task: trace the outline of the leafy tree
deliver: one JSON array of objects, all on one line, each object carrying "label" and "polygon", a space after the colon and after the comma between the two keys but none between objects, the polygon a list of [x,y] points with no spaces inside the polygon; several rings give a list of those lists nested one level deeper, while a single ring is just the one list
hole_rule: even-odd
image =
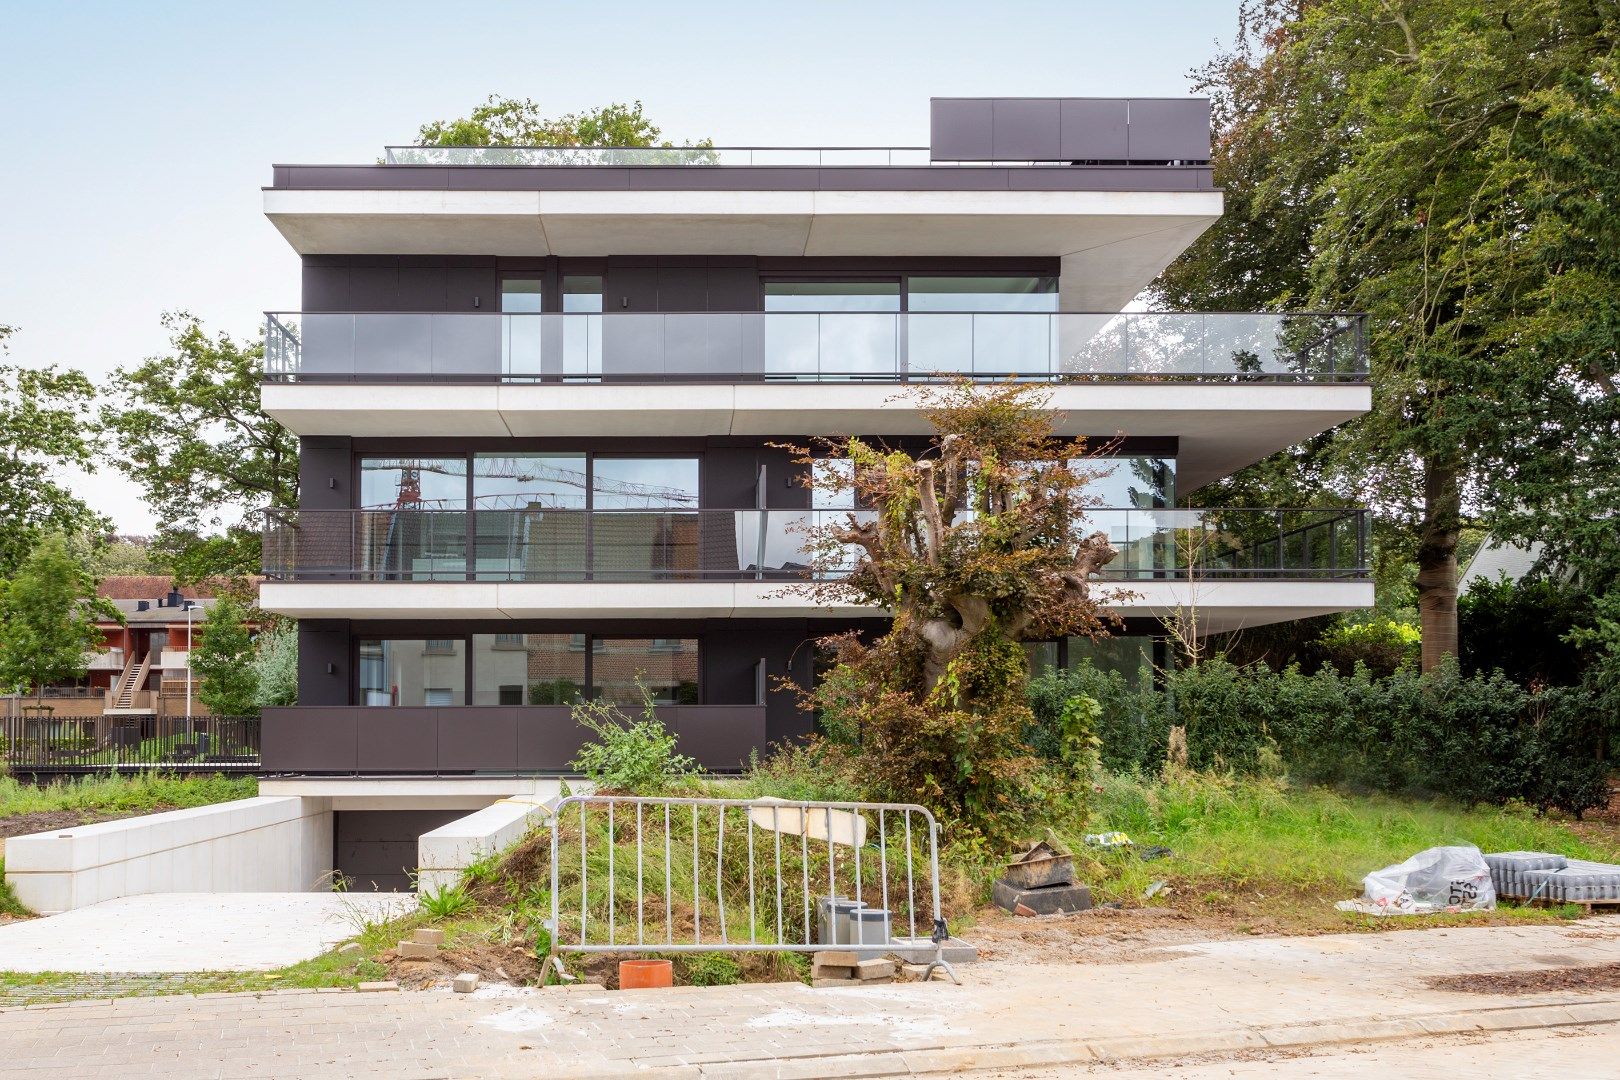
[{"label": "leafy tree", "polygon": [[38,544],[9,579],[0,579],[0,686],[17,693],[33,688],[37,704],[43,704],[43,689],[49,684],[81,679],[87,671],[88,656],[101,642],[97,619],[124,620],[112,603],[95,595],[95,581],[84,565],[73,557],[61,535],[49,535]]},{"label": "leafy tree", "polygon": [[[109,523],[56,479],[57,470],[64,467],[93,468],[99,445],[92,410],[95,393],[94,384],[81,372],[50,367],[32,368],[0,364],[0,487],[0,577],[13,574],[46,533],[103,533]],[[15,328],[0,325],[0,352]]]},{"label": "leafy tree", "polygon": [[1097,475],[1074,463],[1085,456],[1084,444],[1054,439],[1042,392],[1025,383],[980,388],[964,382],[919,392],[919,403],[936,432],[935,447],[923,456],[882,449],[857,438],[828,440],[816,448],[796,448],[814,487],[832,493],[854,493],[855,504],[872,510],[806,530],[812,565],[805,581],[791,587],[825,604],[879,605],[892,611],[893,628],[872,645],[847,634],[825,641],[841,667],[810,695],[810,704],[834,715],[829,728],[858,733],[861,761],[880,793],[927,802],[995,840],[1006,840],[1027,810],[1037,767],[1021,737],[1034,721],[1023,692],[1028,672],[1021,641],[1103,633],[1111,620],[1102,605],[1116,593],[1096,589],[1091,575],[1117,554],[1102,534],[1085,529],[1083,486]]},{"label": "leafy tree", "polygon": [[630,147],[671,146],[667,141],[660,142],[661,130],[645,117],[639,100],[629,105],[615,103],[595,109],[546,118],[533,100],[491,96],[483,103],[474,107],[467,117],[446,121],[434,121],[419,128],[419,145],[440,147],[533,146],[564,147],[593,146]]},{"label": "leafy tree", "polygon": [[257,677],[257,692],[255,702],[258,707],[290,706],[297,703],[298,681],[297,661],[298,657],[297,632],[296,623],[286,623],[261,631],[257,641],[257,653],[252,664]]},{"label": "leafy tree", "polygon": [[1366,493],[1415,559],[1425,671],[1456,650],[1457,542],[1471,510],[1510,535],[1526,536],[1566,521],[1570,527],[1552,551],[1615,552],[1615,519],[1593,510],[1613,504],[1617,426],[1614,306],[1619,183],[1611,149],[1618,125],[1612,53],[1619,15],[1595,0],[1525,0],[1506,13],[1499,5],[1445,0],[1250,0],[1242,9],[1238,43],[1200,74],[1217,107],[1216,173],[1228,192],[1228,213],[1157,284],[1158,298],[1182,307],[1326,307],[1369,311],[1375,406],[1370,416],[1258,470],[1280,488],[1315,468],[1342,494]]},{"label": "leafy tree", "polygon": [[190,659],[192,670],[203,680],[196,694],[207,709],[215,715],[226,716],[257,715],[258,684],[253,640],[246,621],[248,606],[227,591],[209,607]]},{"label": "leafy tree", "polygon": [[151,538],[143,536],[115,536],[107,537],[104,543],[93,546],[89,555],[92,572],[98,579],[110,576],[145,575],[159,575],[173,573],[173,564],[166,554],[155,549]]},{"label": "leafy tree", "polygon": [[144,489],[147,499],[164,526],[156,544],[172,556],[176,578],[184,583],[212,576],[239,577],[259,572],[260,544],[254,514],[265,507],[291,507],[297,504],[298,439],[259,409],[261,344],[238,343],[223,333],[211,338],[197,319],[184,313],[167,315],[163,323],[171,330],[171,352],[115,373],[115,401],[102,408],[103,424],[116,440],[120,453],[117,467]]}]

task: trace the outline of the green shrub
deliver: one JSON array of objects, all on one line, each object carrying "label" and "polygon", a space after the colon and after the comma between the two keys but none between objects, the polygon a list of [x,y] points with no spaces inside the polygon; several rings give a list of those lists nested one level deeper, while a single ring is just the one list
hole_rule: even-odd
[{"label": "green shrub", "polygon": [[652,693],[637,681],[643,700],[642,719],[633,720],[623,714],[615,704],[600,700],[577,702],[572,709],[573,720],[596,734],[596,740],[581,747],[570,767],[584,774],[599,792],[611,791],[651,797],[667,792],[699,771],[694,759],[675,753],[677,738],[658,720]]},{"label": "green shrub", "polygon": [[1262,746],[1268,744],[1271,716],[1276,697],[1276,676],[1261,664],[1242,669],[1217,656],[1198,665],[1172,671],[1165,680],[1173,721],[1186,729],[1190,764],[1194,769],[1231,769],[1241,772],[1255,772]]},{"label": "green shrub", "polygon": [[699,953],[689,955],[685,962],[685,981],[691,986],[714,986],[733,985],[742,981],[742,968],[733,956],[723,953]]},{"label": "green shrub", "polygon": [[1120,773],[1157,771],[1164,761],[1169,724],[1164,696],[1153,688],[1151,671],[1143,670],[1139,686],[1134,686],[1117,671],[1100,671],[1087,660],[1072,670],[1051,669],[1030,681],[1028,693],[1034,721],[1024,735],[1032,750],[1054,764],[1062,760],[1062,726],[1065,703],[1076,697],[1088,698],[1099,705],[1094,727],[1101,764],[1108,771]]},{"label": "green shrub", "polygon": [[1365,664],[1375,675],[1384,676],[1417,664],[1421,648],[1421,630],[1417,625],[1384,617],[1363,622],[1342,622],[1323,632],[1318,639],[1318,647],[1341,674],[1351,674],[1357,664]]}]

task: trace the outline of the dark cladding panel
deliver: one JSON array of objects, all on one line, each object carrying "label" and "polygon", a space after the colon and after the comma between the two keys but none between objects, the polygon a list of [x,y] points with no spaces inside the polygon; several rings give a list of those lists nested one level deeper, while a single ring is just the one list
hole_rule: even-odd
[{"label": "dark cladding panel", "polygon": [[1211,155],[1210,106],[1208,99],[1133,99],[1130,103],[1130,160],[1142,161],[1177,160],[1188,161],[1208,161]]},{"label": "dark cladding panel", "polygon": [[564,772],[591,734],[572,719],[571,711],[567,706],[525,707],[517,711],[517,767],[519,771]]},{"label": "dark cladding panel", "polygon": [[341,873],[348,888],[359,891],[411,891],[414,887],[414,875],[418,868],[420,837],[467,814],[466,809],[438,810],[395,810],[385,811],[341,810],[334,814],[334,867]]},{"label": "dark cladding panel", "polygon": [[267,707],[261,711],[261,766],[265,773],[328,773],[351,774],[359,771],[357,710],[353,708],[311,708],[301,707]]},{"label": "dark cladding panel", "polygon": [[480,770],[510,772],[516,770],[517,754],[517,727],[520,709],[514,708],[474,707],[454,710],[442,709],[438,729],[438,768],[444,772],[473,771]]},{"label": "dark cladding panel", "polygon": [[326,626],[306,620],[300,622],[298,628],[298,703],[304,706],[349,706],[349,636],[346,625]]},{"label": "dark cladding panel", "polygon": [[387,706],[383,707],[357,707],[361,771],[380,773],[430,773],[438,771],[438,740],[439,708],[429,707]]},{"label": "dark cladding panel", "polygon": [[301,509],[352,509],[350,483],[351,455],[351,439],[346,436],[307,436],[300,439],[299,462],[299,493]]},{"label": "dark cladding panel", "polygon": [[311,312],[332,312],[352,310],[349,300],[349,269],[347,265],[329,263],[306,257],[302,269],[302,291],[301,310]]},{"label": "dark cladding panel", "polygon": [[1059,157],[1059,99],[1012,98],[992,101],[992,158],[1003,161],[1053,161]]},{"label": "dark cladding panel", "polygon": [[1065,99],[1060,102],[1060,140],[1059,159],[1067,161],[1123,161],[1129,157],[1127,130],[1128,104],[1122,99]]},{"label": "dark cladding panel", "polygon": [[990,99],[933,98],[930,110],[930,155],[932,160],[989,160],[992,156],[992,103]]}]

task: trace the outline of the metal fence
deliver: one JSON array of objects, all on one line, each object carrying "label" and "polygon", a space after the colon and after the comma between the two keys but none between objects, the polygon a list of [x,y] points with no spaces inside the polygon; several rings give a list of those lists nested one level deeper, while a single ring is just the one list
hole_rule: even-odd
[{"label": "metal fence", "polygon": [[260,763],[260,722],[257,717],[181,716],[119,716],[59,717],[25,706],[0,720],[0,757],[11,770],[23,772],[76,772],[160,770],[209,772],[256,771]]},{"label": "metal fence", "polygon": [[557,953],[762,951],[811,953],[830,950],[921,956],[956,979],[943,953],[949,937],[940,902],[937,822],[926,808],[911,804],[590,795],[563,798],[551,820],[550,921],[554,965],[562,969]]}]

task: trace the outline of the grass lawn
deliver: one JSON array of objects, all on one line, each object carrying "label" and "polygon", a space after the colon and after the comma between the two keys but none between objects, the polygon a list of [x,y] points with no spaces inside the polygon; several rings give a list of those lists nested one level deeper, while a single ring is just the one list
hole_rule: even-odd
[{"label": "grass lawn", "polygon": [[152,772],[129,775],[89,776],[66,778],[41,785],[26,783],[0,775],[0,822],[25,815],[69,811],[96,816],[121,816],[158,810],[192,807],[250,797],[257,793],[257,779],[251,776],[200,774],[196,775]]},{"label": "grass lawn", "polygon": [[[1467,808],[1456,804],[1293,787],[1276,780],[1227,778],[1190,774],[1173,779],[1145,781],[1127,777],[1105,777],[1085,827],[1056,830],[1059,840],[1077,854],[1077,868],[1099,903],[1116,901],[1125,906],[1168,906],[1217,919],[1252,920],[1256,932],[1298,933],[1367,928],[1402,928],[1482,921],[1479,915],[1377,918],[1336,912],[1332,902],[1360,894],[1362,877],[1431,846],[1472,844],[1484,851],[1539,850],[1608,862],[1620,861],[1620,828],[1610,821],[1575,822],[1540,816],[1525,808]],[[1172,856],[1144,862],[1133,851],[1103,852],[1086,848],[1081,834],[1116,830],[1128,833],[1136,849],[1159,844],[1173,849]],[[1483,921],[1557,919],[1579,910],[1505,907]],[[1170,885],[1170,895],[1143,900],[1143,892],[1157,880]]]}]

